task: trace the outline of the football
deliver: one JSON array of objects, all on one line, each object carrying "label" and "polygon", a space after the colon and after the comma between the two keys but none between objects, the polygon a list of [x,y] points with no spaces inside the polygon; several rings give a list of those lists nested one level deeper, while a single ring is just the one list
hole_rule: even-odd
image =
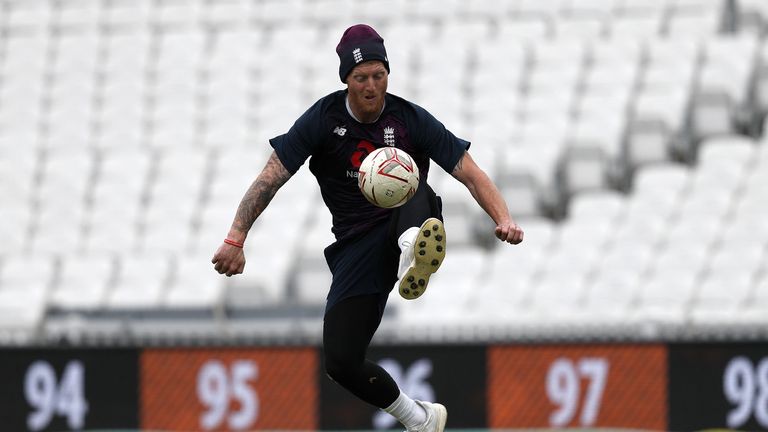
[{"label": "football", "polygon": [[405,204],[415,193],[419,184],[419,171],[416,164],[408,153],[400,149],[392,147],[384,147],[375,150],[365,157],[360,166],[358,176],[358,186],[368,201],[377,206],[385,208],[394,208]]}]

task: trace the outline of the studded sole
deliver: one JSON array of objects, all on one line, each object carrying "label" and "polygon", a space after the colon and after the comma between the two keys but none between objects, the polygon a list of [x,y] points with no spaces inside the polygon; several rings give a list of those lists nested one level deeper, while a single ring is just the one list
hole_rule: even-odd
[{"label": "studded sole", "polygon": [[443,224],[439,219],[429,218],[422,224],[414,242],[414,260],[409,268],[400,280],[399,293],[405,299],[412,300],[421,296],[426,289],[431,275],[437,271],[445,258],[446,248],[446,236]]}]

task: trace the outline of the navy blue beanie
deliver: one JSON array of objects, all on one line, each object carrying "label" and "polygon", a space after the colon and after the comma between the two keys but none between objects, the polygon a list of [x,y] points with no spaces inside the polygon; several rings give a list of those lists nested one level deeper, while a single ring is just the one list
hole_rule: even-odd
[{"label": "navy blue beanie", "polygon": [[389,65],[383,38],[370,26],[363,24],[358,24],[348,28],[344,33],[336,49],[340,60],[339,75],[342,82],[346,84],[346,78],[354,67],[360,63],[371,60],[381,60],[389,73]]}]

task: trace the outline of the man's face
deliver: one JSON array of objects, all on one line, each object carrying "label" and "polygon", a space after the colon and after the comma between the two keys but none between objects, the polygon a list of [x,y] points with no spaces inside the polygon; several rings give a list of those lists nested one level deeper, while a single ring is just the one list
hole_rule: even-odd
[{"label": "man's face", "polygon": [[367,61],[356,66],[347,77],[347,81],[350,107],[357,118],[363,122],[372,122],[379,116],[384,105],[384,100],[387,89],[388,81],[388,73],[383,63],[377,60]]}]

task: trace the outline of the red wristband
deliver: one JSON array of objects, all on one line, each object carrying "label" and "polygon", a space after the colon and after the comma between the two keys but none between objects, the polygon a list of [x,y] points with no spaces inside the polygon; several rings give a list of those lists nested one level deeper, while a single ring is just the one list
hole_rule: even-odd
[{"label": "red wristband", "polygon": [[228,238],[224,238],[224,243],[240,248],[244,248],[244,244],[239,242],[237,242]]}]

